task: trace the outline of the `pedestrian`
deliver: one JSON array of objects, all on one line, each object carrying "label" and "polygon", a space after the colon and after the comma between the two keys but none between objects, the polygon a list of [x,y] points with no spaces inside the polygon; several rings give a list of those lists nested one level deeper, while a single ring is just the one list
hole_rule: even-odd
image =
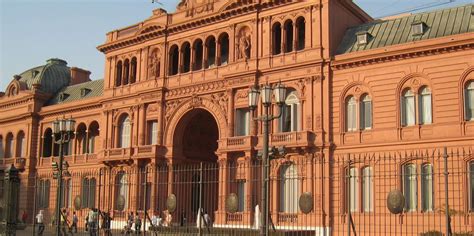
[{"label": "pedestrian", "polygon": [[60,216],[60,227],[61,231],[64,236],[67,236],[67,232],[68,226],[67,222],[66,209],[62,209]]},{"label": "pedestrian", "polygon": [[72,221],[71,230],[74,229],[74,233],[77,233],[77,228],[78,218],[75,211],[73,211]]},{"label": "pedestrian", "polygon": [[89,212],[88,219],[88,223],[89,235],[92,236],[96,236],[96,232],[97,228],[96,225],[98,217],[97,209],[93,208],[91,208]]},{"label": "pedestrian", "polygon": [[42,236],[45,228],[44,221],[43,209],[42,211],[41,209],[37,215],[36,214],[36,219],[38,226],[38,236]]},{"label": "pedestrian", "polygon": [[85,230],[87,233],[88,229],[89,215],[87,212],[85,219]]},{"label": "pedestrian", "polygon": [[183,210],[181,214],[180,221],[180,226],[182,227],[186,225],[186,216],[184,210]]},{"label": "pedestrian", "polygon": [[212,220],[210,216],[207,212],[208,211],[205,211],[204,216],[204,222],[207,228],[208,227],[212,227]]},{"label": "pedestrian", "polygon": [[140,233],[141,229],[141,225],[142,223],[138,213],[137,211],[135,218],[135,233],[138,233],[136,234]]},{"label": "pedestrian", "polygon": [[22,223],[26,223],[25,224],[27,223],[28,215],[26,211],[24,209],[21,219]]},{"label": "pedestrian", "polygon": [[112,235],[111,232],[111,221],[112,219],[110,214],[110,210],[103,214],[103,226],[104,232],[106,236]]}]

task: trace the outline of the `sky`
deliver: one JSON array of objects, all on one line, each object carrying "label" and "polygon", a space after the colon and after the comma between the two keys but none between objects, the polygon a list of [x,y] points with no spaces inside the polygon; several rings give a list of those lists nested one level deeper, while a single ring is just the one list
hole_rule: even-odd
[{"label": "sky", "polygon": [[[161,7],[172,13],[180,0],[162,0],[162,5],[155,3],[150,0],[0,0],[0,91],[4,91],[15,74],[19,74],[33,67],[45,64],[46,60],[50,58],[60,58],[66,60],[69,66],[74,66],[86,69],[92,72],[91,79],[103,79],[105,56],[95,48],[105,42],[105,34],[110,31],[140,22],[151,16],[153,9]],[[474,3],[474,0],[354,0],[358,5],[373,17],[380,17],[397,14],[421,8],[425,11],[436,8]]]}]

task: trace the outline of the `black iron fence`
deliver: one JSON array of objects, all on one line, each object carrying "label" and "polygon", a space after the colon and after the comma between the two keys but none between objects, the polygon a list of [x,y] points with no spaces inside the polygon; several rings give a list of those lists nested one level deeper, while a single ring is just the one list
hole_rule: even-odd
[{"label": "black iron fence", "polygon": [[[448,149],[410,150],[405,152],[360,153],[341,153],[324,156],[320,154],[289,154],[284,158],[271,160],[269,180],[270,196],[267,200],[270,208],[270,231],[272,235],[474,235],[474,157],[470,148]],[[63,227],[66,234],[93,235],[145,234],[150,235],[258,235],[261,225],[261,162],[247,157],[228,158],[214,163],[126,165],[100,168],[92,167],[88,170],[70,167],[63,179],[62,204],[65,220]],[[17,231],[17,235],[37,235],[44,225],[43,235],[54,235],[55,210],[58,180],[54,178],[52,171],[41,171],[37,173],[20,173],[18,222],[24,222],[22,230]],[[4,195],[4,182],[0,182],[0,197]],[[9,207],[3,203],[2,211]],[[386,205],[391,203],[391,212]]]}]

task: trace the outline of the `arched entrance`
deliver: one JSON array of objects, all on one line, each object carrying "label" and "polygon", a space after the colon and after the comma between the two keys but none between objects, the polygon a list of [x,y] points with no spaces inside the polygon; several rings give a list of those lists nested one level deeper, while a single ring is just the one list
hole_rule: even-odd
[{"label": "arched entrance", "polygon": [[[196,223],[199,206],[214,219],[218,204],[218,173],[217,156],[215,153],[218,147],[219,131],[217,122],[213,115],[207,110],[200,108],[196,108],[189,111],[182,116],[177,125],[173,135],[173,158],[178,164],[173,165],[174,177],[174,192],[177,198],[177,209],[174,217],[181,220],[184,216],[188,224],[196,225]],[[201,204],[198,200],[201,199]]]}]

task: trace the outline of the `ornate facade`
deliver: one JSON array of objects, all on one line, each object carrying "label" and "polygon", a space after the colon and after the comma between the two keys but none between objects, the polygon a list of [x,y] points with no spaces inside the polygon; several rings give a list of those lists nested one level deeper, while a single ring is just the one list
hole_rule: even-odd
[{"label": "ornate facade", "polygon": [[[261,124],[252,120],[247,100],[249,86],[282,83],[289,89],[282,118],[270,125],[270,145],[286,146],[287,154],[283,159],[273,160],[271,176],[279,176],[282,163],[306,161],[313,167],[295,169],[298,176],[318,176],[317,181],[302,184],[298,191],[315,193],[315,210],[309,215],[312,226],[335,229],[344,223],[334,216],[341,209],[344,196],[337,190],[342,183],[328,180],[343,171],[330,164],[335,156],[358,153],[401,152],[418,148],[432,150],[441,146],[471,148],[474,144],[474,33],[472,5],[383,20],[374,20],[351,1],[341,0],[320,1],[220,0],[182,0],[175,13],[168,13],[161,9],[154,10],[152,16],[137,24],[107,33],[106,42],[97,48],[105,55],[104,80],[90,81],[88,71],[68,66],[64,60],[52,59],[45,65],[31,69],[14,77],[4,93],[0,93],[0,166],[5,167],[12,164],[22,169],[21,176],[25,185],[32,185],[29,175],[50,173],[52,162],[58,154],[58,147],[52,143],[51,122],[58,117],[73,117],[77,122],[75,135],[65,152],[71,170],[137,170],[143,167],[155,167],[160,165],[207,162],[223,165],[231,162],[248,163],[256,160],[262,137]],[[228,224],[223,201],[230,190],[223,184],[218,186],[215,213],[216,224]],[[294,224],[279,215],[282,210],[275,202],[270,208],[277,226]],[[249,205],[244,211],[247,215],[242,224],[252,224],[253,206]],[[33,194],[21,195],[22,209],[32,202]],[[417,160],[406,160],[391,169],[396,174],[408,162]],[[139,210],[139,202],[129,199],[130,210]],[[154,188],[150,197],[155,200],[162,190]],[[256,186],[249,183],[245,187],[249,195]],[[374,206],[376,211],[385,211],[385,205]],[[471,154],[465,161],[467,166],[474,158]],[[222,169],[218,176],[231,176]],[[252,116],[263,114],[262,106]],[[277,197],[279,190],[276,186],[271,191]],[[238,178],[252,178],[250,172]],[[383,202],[384,193],[375,202]],[[466,188],[466,203],[470,196]],[[277,106],[270,109],[277,114]],[[361,207],[353,212],[364,212]],[[364,165],[359,163],[361,174]],[[129,191],[139,192],[138,187]]]}]

